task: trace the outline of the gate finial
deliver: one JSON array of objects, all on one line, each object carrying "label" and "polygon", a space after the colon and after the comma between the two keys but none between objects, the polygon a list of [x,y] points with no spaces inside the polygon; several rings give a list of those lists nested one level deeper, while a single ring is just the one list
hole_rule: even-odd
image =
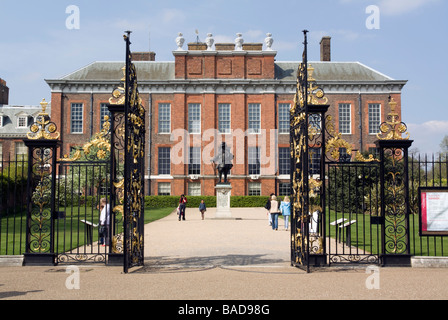
[{"label": "gate finial", "polygon": [[[405,123],[400,121],[398,113],[394,110],[397,104],[393,98],[389,98],[389,104],[391,108],[391,112],[387,116],[388,121],[382,123],[379,128],[380,132],[376,134],[379,140],[409,140],[410,135],[407,131],[407,127]],[[407,134],[407,137],[402,137],[402,134]],[[382,135],[386,135],[383,138]]]},{"label": "gate finial", "polygon": [[57,127],[55,123],[51,122],[50,115],[45,111],[48,105],[48,101],[47,103],[44,98],[41,103],[42,111],[38,115],[34,124],[30,128],[30,132],[26,133],[29,140],[55,140],[59,139],[60,135],[57,131]]}]

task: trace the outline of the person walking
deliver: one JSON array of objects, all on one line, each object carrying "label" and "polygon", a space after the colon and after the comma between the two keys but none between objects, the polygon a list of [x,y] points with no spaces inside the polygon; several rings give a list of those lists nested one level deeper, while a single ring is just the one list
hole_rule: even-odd
[{"label": "person walking", "polygon": [[267,214],[269,219],[269,225],[272,226],[272,218],[270,213],[271,203],[271,197],[276,194],[272,193],[271,193],[268,199],[266,204],[265,205],[265,209],[267,210]]},{"label": "person walking", "polygon": [[110,206],[107,202],[107,198],[101,198],[98,207],[100,209],[99,226],[99,237],[100,235],[99,244],[103,246],[104,246],[108,245],[109,241],[109,235],[110,213]]},{"label": "person walking", "polygon": [[200,204],[199,206],[199,210],[201,213],[202,220],[204,220],[204,214],[206,210],[206,206],[204,200],[202,199]]},{"label": "person walking", "polygon": [[291,212],[291,207],[290,198],[287,196],[285,196],[283,201],[281,202],[280,207],[280,211],[284,218],[285,227],[285,231],[287,231],[289,226],[289,219]]},{"label": "person walking", "polygon": [[279,208],[279,204],[275,195],[272,195],[271,198],[270,205],[270,209],[269,211],[271,216],[272,224],[272,229],[274,230],[278,230],[278,217],[280,213]]},{"label": "person walking", "polygon": [[179,201],[179,221],[180,221],[182,217],[182,220],[185,220],[185,212],[187,200],[186,196],[183,194],[182,194]]}]

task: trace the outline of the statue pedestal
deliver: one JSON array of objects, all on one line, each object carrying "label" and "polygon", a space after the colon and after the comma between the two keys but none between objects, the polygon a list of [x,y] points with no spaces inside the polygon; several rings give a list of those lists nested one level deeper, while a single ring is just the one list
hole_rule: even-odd
[{"label": "statue pedestal", "polygon": [[230,206],[230,199],[232,186],[229,183],[225,184],[220,183],[222,184],[218,184],[215,186],[217,197],[217,207],[215,217],[217,219],[227,219],[232,218],[232,216]]}]

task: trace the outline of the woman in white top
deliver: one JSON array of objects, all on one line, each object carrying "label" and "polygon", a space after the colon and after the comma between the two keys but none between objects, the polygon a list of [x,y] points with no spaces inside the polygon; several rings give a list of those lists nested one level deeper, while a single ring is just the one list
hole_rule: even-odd
[{"label": "woman in white top", "polygon": [[274,230],[278,230],[278,217],[280,212],[279,208],[279,204],[275,195],[272,195],[271,197],[271,201],[270,212],[272,220],[272,229]]},{"label": "woman in white top", "polygon": [[99,223],[99,233],[100,235],[99,244],[103,246],[108,245],[109,239],[108,235],[109,235],[110,213],[110,206],[107,202],[106,198],[102,198],[100,201],[99,208],[101,210],[100,214]]}]

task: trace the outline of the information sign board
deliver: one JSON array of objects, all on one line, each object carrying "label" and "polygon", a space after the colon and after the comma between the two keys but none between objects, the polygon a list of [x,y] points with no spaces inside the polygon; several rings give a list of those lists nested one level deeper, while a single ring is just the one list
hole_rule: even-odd
[{"label": "information sign board", "polygon": [[430,187],[420,187],[419,190],[420,220],[420,236],[448,236],[448,188]]}]

